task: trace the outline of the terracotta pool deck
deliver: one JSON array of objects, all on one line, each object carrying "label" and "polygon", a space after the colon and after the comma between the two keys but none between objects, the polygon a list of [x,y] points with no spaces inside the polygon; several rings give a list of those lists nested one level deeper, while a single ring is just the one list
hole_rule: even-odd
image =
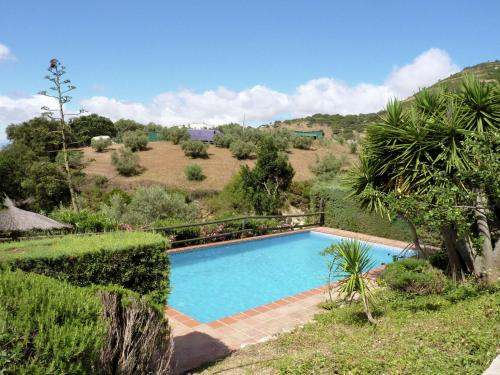
[{"label": "terracotta pool deck", "polygon": [[[318,304],[326,300],[328,293],[327,286],[317,288],[261,306],[218,320],[208,323],[201,323],[182,313],[170,307],[166,307],[165,312],[173,331],[174,343],[174,360],[176,364],[175,373],[182,373],[223,357],[240,348],[268,340],[277,334],[291,330],[312,320],[315,314],[319,312]],[[347,237],[394,247],[405,248],[409,243],[352,232],[323,227],[318,227],[306,230]],[[296,231],[223,242],[226,244],[285,235],[300,232]],[[170,252],[177,252],[213,246],[218,244],[208,244],[173,250]],[[375,278],[383,267],[370,272],[370,276]]]}]

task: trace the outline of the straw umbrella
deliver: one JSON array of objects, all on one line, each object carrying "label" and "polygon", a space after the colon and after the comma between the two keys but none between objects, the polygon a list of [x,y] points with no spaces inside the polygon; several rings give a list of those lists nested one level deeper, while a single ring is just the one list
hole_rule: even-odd
[{"label": "straw umbrella", "polygon": [[47,230],[66,229],[70,229],[73,227],[67,224],[61,223],[42,215],[15,207],[14,203],[6,196],[5,196],[2,209],[0,206],[0,232],[9,232],[13,233],[26,232],[33,230]]}]

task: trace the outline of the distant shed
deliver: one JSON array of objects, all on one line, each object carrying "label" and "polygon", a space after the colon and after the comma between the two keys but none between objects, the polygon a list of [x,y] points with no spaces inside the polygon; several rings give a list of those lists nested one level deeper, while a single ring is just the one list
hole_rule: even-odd
[{"label": "distant shed", "polygon": [[148,135],[148,140],[149,142],[153,142],[158,141],[160,137],[159,138],[159,133],[157,132],[149,132]]},{"label": "distant shed", "polygon": [[294,135],[298,136],[299,137],[308,137],[316,139],[320,139],[324,138],[325,135],[323,130],[316,130],[314,131],[294,131]]},{"label": "distant shed", "polygon": [[192,140],[194,140],[211,143],[217,133],[216,130],[208,129],[188,129],[189,134]]}]

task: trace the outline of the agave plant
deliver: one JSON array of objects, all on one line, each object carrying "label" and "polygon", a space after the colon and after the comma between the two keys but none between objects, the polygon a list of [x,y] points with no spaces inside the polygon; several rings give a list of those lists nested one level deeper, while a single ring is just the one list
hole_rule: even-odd
[{"label": "agave plant", "polygon": [[373,268],[374,263],[369,254],[370,248],[371,247],[356,240],[342,240],[342,241],[329,247],[322,252],[322,255],[330,256],[328,280],[332,280],[334,276],[340,279],[336,284],[336,288],[341,297],[350,303],[352,302],[355,296],[359,295],[369,322],[375,324],[376,322],[371,313],[370,308],[373,298],[366,275],[369,270]]}]

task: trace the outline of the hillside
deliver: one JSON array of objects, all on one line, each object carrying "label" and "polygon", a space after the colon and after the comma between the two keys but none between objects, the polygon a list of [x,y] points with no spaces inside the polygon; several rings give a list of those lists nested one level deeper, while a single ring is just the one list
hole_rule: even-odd
[{"label": "hillside", "polygon": [[[192,191],[219,191],[228,183],[232,176],[238,172],[241,165],[253,166],[256,160],[238,160],[232,156],[229,150],[225,148],[219,148],[212,145],[208,149],[209,159],[191,159],[185,156],[180,146],[165,141],[149,142],[148,150],[139,152],[140,163],[146,170],[138,176],[126,177],[118,175],[114,167],[111,163],[111,150],[122,147],[117,144],[112,146],[107,152],[98,153],[89,147],[83,148],[84,156],[88,164],[84,172],[90,175],[106,176],[109,180],[111,186],[115,186],[129,190],[139,185],[159,183],[168,187]],[[295,181],[310,180],[313,176],[309,166],[315,163],[317,159],[331,153],[337,156],[346,158],[346,164],[351,163],[358,156],[349,153],[348,147],[334,142],[321,146],[317,141],[313,149],[309,150],[290,149],[288,153],[289,158],[295,171]],[[201,181],[187,181],[183,170],[192,163],[200,164],[207,179]]]},{"label": "hillside", "polygon": [[[281,121],[276,121],[273,126],[291,129],[302,129],[307,128],[311,130],[323,129],[329,135],[341,135],[347,139],[353,138],[356,133],[363,132],[367,125],[374,122],[384,111],[376,113],[360,114],[356,115],[322,114],[316,114],[307,117]],[[455,91],[459,90],[461,80],[467,75],[477,76],[481,81],[496,82],[500,82],[500,60],[490,62],[486,62],[465,68],[461,71],[437,82],[428,88],[444,88],[448,90]],[[410,101],[412,97],[405,100]]]}]

